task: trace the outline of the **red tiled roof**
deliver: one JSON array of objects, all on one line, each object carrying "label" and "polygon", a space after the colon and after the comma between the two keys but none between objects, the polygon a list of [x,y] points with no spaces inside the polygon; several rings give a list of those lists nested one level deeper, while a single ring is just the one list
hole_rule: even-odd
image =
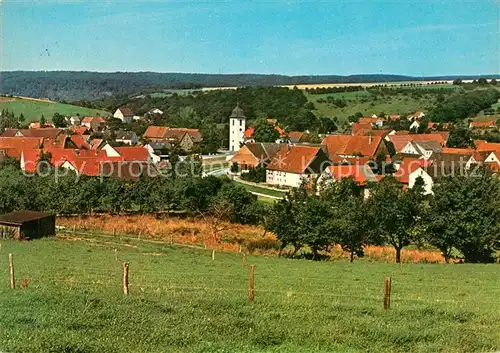
[{"label": "red tiled roof", "polygon": [[474,152],[474,150],[470,148],[453,148],[443,147],[442,151],[440,152],[443,154],[460,154],[464,155],[468,154],[472,155]]},{"label": "red tiled roof", "polygon": [[244,131],[244,135],[247,139],[251,139],[255,130],[253,127],[249,127]]},{"label": "red tiled roof", "polygon": [[393,144],[396,152],[400,152],[409,142],[414,141],[435,141],[439,142],[442,146],[446,143],[441,134],[403,134],[401,135],[388,135],[389,139]]},{"label": "red tiled roof", "polygon": [[400,182],[406,184],[410,183],[409,182],[409,178],[410,174],[419,168],[422,167],[425,162],[423,159],[413,158],[404,158],[401,164],[399,169],[395,172],[393,176]]},{"label": "red tiled roof", "polygon": [[363,185],[368,181],[375,181],[376,179],[371,170],[367,170],[367,166],[356,164],[354,165],[336,165],[328,166],[328,170],[330,174],[335,180],[339,181],[344,178],[351,177],[357,182],[361,185]]},{"label": "red tiled roof", "polygon": [[380,118],[366,117],[361,117],[358,119],[358,123],[363,124],[375,124],[379,119]]},{"label": "red tiled roof", "polygon": [[95,138],[91,140],[90,144],[90,148],[94,150],[100,149],[99,148],[104,141],[103,139],[99,139]]},{"label": "red tiled roof", "polygon": [[93,123],[91,122],[98,123],[104,123],[106,122],[104,118],[102,117],[84,117],[82,121],[82,125],[84,123]]},{"label": "red tiled roof", "polygon": [[119,111],[124,115],[122,116],[132,116],[134,115],[133,111],[129,108],[125,107],[121,107],[120,109],[119,107]]},{"label": "red tiled roof", "polygon": [[201,142],[202,140],[202,136],[199,130],[200,129],[180,128],[172,128],[168,129],[166,134],[166,138],[173,138],[178,140],[179,142],[184,136],[184,134],[188,134],[192,139],[195,142]]},{"label": "red tiled roof", "polygon": [[81,135],[72,135],[70,138],[73,143],[75,144],[78,149],[90,149],[91,146],[90,145]]},{"label": "red tiled roof", "polygon": [[482,142],[482,141],[477,144],[476,145],[476,151],[479,152],[485,152],[496,151],[500,151],[500,143],[494,143]]},{"label": "red tiled roof", "polygon": [[383,139],[379,136],[360,136],[338,135],[327,135],[322,142],[322,144],[327,146],[329,155],[331,156],[336,155],[360,155],[373,157]]},{"label": "red tiled roof", "polygon": [[352,134],[355,135],[363,135],[372,130],[373,128],[371,123],[363,123],[357,122],[359,123],[354,123],[352,126]]},{"label": "red tiled roof", "polygon": [[496,125],[496,124],[495,120],[491,120],[487,121],[475,121],[471,122],[470,126],[473,128],[484,128],[495,127]]},{"label": "red tiled roof", "polygon": [[129,147],[117,147],[113,148],[120,154],[124,161],[148,161],[149,159],[149,153],[147,149],[145,147],[141,146],[133,146]]},{"label": "red tiled roof", "polygon": [[21,152],[26,149],[39,149],[43,144],[43,138],[27,137],[28,138],[20,137],[0,137],[0,149],[12,149],[11,156],[15,156],[17,158],[21,158]]},{"label": "red tiled roof", "polygon": [[170,127],[162,126],[149,126],[144,134],[144,138],[149,139],[164,139],[165,137],[166,132],[169,128]]},{"label": "red tiled roof", "polygon": [[2,135],[4,137],[15,137],[16,134],[20,134],[23,137],[49,138],[54,139],[64,130],[56,128],[40,128],[38,129],[34,128],[32,129],[6,129]]},{"label": "red tiled roof", "polygon": [[288,138],[291,139],[298,141],[304,136],[304,132],[296,131],[290,131],[288,134]]},{"label": "red tiled roof", "polygon": [[78,135],[83,135],[89,132],[88,129],[88,127],[84,126],[71,126],[69,130]]},{"label": "red tiled roof", "polygon": [[268,170],[272,170],[298,174],[302,174],[321,151],[320,147],[307,146],[301,145],[296,145],[292,146],[285,146],[278,152],[267,167]]}]

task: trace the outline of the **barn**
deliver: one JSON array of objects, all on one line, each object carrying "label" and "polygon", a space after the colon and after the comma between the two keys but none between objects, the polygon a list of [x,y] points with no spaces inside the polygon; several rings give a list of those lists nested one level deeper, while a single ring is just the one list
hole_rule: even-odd
[{"label": "barn", "polygon": [[55,215],[50,213],[29,211],[18,211],[5,214],[0,216],[0,239],[33,239],[55,235]]}]

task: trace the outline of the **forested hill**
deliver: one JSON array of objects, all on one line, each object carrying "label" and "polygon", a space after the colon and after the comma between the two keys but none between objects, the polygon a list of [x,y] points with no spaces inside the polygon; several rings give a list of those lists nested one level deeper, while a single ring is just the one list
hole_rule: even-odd
[{"label": "forested hill", "polygon": [[248,74],[193,74],[185,73],[125,72],[106,73],[79,71],[10,71],[1,73],[0,93],[39,98],[48,98],[54,100],[72,100],[101,98],[112,95],[146,93],[161,89],[190,88],[236,86],[262,86],[304,84],[337,83],[387,82],[414,80],[442,80],[458,78],[457,76],[439,77],[415,77],[399,75],[366,74],[345,76],[333,75],[298,76]]}]

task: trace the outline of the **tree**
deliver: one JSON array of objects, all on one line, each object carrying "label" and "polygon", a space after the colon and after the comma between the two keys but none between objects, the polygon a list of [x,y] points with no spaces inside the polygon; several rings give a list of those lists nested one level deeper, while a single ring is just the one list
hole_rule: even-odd
[{"label": "tree", "polygon": [[482,77],[483,78],[479,78],[477,81],[478,84],[482,85],[486,85],[488,83],[487,79]]},{"label": "tree", "polygon": [[44,127],[46,123],[46,120],[43,114],[42,114],[39,122],[40,126],[40,127]]},{"label": "tree", "polygon": [[460,85],[462,84],[462,80],[460,78],[456,78],[458,79],[453,80],[453,85]]},{"label": "tree", "polygon": [[322,116],[318,118],[318,133],[321,134],[329,134],[333,132],[337,131],[338,128],[333,120],[327,117]]},{"label": "tree", "polygon": [[493,85],[497,85],[497,80],[494,78],[490,80],[490,84]]},{"label": "tree", "polygon": [[254,129],[254,133],[252,134],[252,138],[257,142],[274,142],[280,137],[279,133],[275,128],[275,126],[264,119],[260,119],[255,125]]},{"label": "tree", "polygon": [[55,127],[61,128],[66,127],[66,122],[64,116],[56,112],[53,116],[52,121]]},{"label": "tree", "polygon": [[233,163],[230,168],[231,173],[235,174],[240,172],[240,167],[238,163],[237,162],[233,162]]},{"label": "tree", "polygon": [[367,217],[373,226],[371,230],[372,237],[382,243],[389,244],[395,248],[396,254],[396,262],[401,263],[401,250],[412,242],[412,229],[417,223],[420,218],[422,210],[422,205],[414,200],[419,200],[420,189],[415,190],[411,189],[405,192],[397,180],[390,176],[386,176],[372,188],[370,197],[367,204]]},{"label": "tree", "polygon": [[299,188],[292,189],[284,198],[274,203],[267,219],[266,229],[274,233],[281,243],[279,254],[280,257],[282,252],[286,247],[288,245],[293,245],[294,249],[292,257],[303,247],[301,230],[298,223],[297,215],[299,211],[299,205],[307,200],[307,189],[303,183]]},{"label": "tree", "polygon": [[331,226],[335,241],[341,246],[343,250],[349,253],[350,257],[350,263],[354,261],[355,256],[361,257],[364,256],[363,246],[368,242],[367,233],[367,220],[365,216],[365,204],[363,194],[359,185],[355,180],[350,178],[344,178],[339,182],[330,183],[322,190],[321,194],[325,201],[329,203],[332,209]]},{"label": "tree", "polygon": [[472,132],[468,128],[457,127],[451,130],[447,142],[447,147],[464,148],[470,147],[473,145]]},{"label": "tree", "polygon": [[266,175],[267,171],[265,167],[261,165],[257,165],[256,167],[250,167],[248,171],[249,172],[243,173],[241,175],[241,179],[252,182],[258,183],[262,182],[266,182]]},{"label": "tree", "polygon": [[494,246],[500,239],[500,225],[498,221],[500,214],[500,181],[492,176],[488,170],[480,168],[462,175],[455,175],[444,178],[434,187],[434,196],[430,202],[430,208],[426,218],[429,236],[429,242],[441,250],[446,261],[450,259],[453,247],[458,249],[463,255],[466,262],[494,262]]}]

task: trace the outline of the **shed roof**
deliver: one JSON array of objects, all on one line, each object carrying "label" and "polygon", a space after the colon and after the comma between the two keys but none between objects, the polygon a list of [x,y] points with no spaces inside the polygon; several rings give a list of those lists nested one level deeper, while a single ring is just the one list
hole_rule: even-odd
[{"label": "shed roof", "polygon": [[22,225],[23,223],[44,218],[55,215],[51,213],[32,211],[15,211],[7,214],[0,215],[0,224],[9,225]]}]

